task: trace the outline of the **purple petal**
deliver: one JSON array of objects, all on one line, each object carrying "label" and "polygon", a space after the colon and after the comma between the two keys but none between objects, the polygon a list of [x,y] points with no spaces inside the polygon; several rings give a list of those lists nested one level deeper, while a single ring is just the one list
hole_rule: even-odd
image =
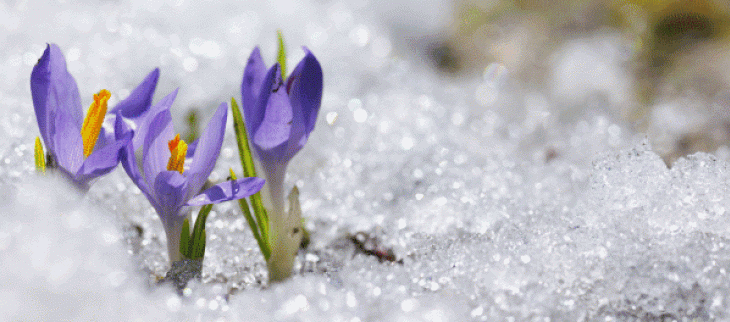
[{"label": "purple petal", "polygon": [[187,206],[200,206],[208,204],[215,204],[227,201],[241,199],[249,196],[259,191],[263,187],[265,180],[258,178],[253,177],[249,178],[245,178],[232,181],[226,181],[216,185],[208,189],[186,203]]},{"label": "purple petal", "polygon": [[265,83],[264,87],[270,88],[268,93],[262,93],[258,103],[263,107],[260,109],[265,111],[264,117],[259,127],[252,135],[252,142],[259,156],[264,163],[271,162],[275,162],[279,163],[288,161],[287,153],[288,143],[291,138],[292,129],[298,126],[301,127],[301,124],[296,124],[291,104],[288,96],[284,90],[283,84],[280,77],[278,63],[270,70],[270,74],[274,77],[267,77],[267,81],[271,79],[275,83],[268,85],[270,83]]},{"label": "purple petal", "polygon": [[266,108],[266,113],[260,126],[254,134],[253,142],[261,149],[270,150],[288,141],[294,120],[293,112],[287,94],[283,90],[274,92],[269,97]]},{"label": "purple petal", "polygon": [[321,104],[321,100],[323,88],[323,76],[321,67],[319,63],[312,53],[304,46],[305,56],[296,67],[288,78],[287,85],[287,91],[289,94],[293,108],[302,110],[305,125],[306,137],[313,131]]},{"label": "purple petal", "polygon": [[84,159],[83,154],[83,141],[81,136],[79,127],[75,123],[71,116],[63,110],[59,110],[55,118],[55,132],[53,135],[53,140],[55,148],[53,152],[59,166],[66,170],[69,174],[76,174]]},{"label": "purple petal", "polygon": [[177,89],[160,101],[152,110],[159,111],[156,115],[150,115],[151,120],[148,124],[148,131],[144,139],[143,152],[143,167],[145,179],[150,187],[154,186],[153,180],[161,172],[166,170],[167,162],[170,156],[168,141],[174,138],[172,119],[169,109],[173,102],[177,93]]},{"label": "purple petal", "polygon": [[134,119],[142,116],[149,108],[152,104],[152,99],[159,77],[160,72],[159,68],[156,68],[145,77],[145,78],[129,95],[129,96],[117,104],[110,112],[116,114],[117,111],[121,112],[122,116],[129,119]]},{"label": "purple petal", "polygon": [[187,143],[187,147],[186,158],[192,158],[197,148],[197,146],[199,141],[199,137],[198,139],[196,139],[192,142]]},{"label": "purple petal", "polygon": [[31,73],[31,91],[36,115],[41,135],[47,148],[51,151],[55,150],[53,135],[55,131],[55,121],[57,110],[64,110],[74,124],[82,125],[83,114],[79,92],[76,82],[67,69],[65,59],[59,48],[54,44],[49,44]]},{"label": "purple petal", "polygon": [[[115,135],[113,131],[109,131],[103,126],[102,126],[96,141],[94,150],[97,150],[105,146],[114,142],[115,140]],[[104,121],[106,122],[108,118],[109,120],[108,114]]]},{"label": "purple petal", "polygon": [[219,155],[223,140],[225,131],[227,116],[227,104],[222,102],[201,135],[198,141],[192,163],[187,174],[190,188],[188,198],[190,198],[199,192],[205,182],[212,171]]},{"label": "purple petal", "polygon": [[95,149],[83,162],[80,169],[75,176],[76,181],[83,182],[87,182],[95,178],[111,172],[118,165],[123,149],[130,143],[133,133],[129,132],[120,140],[112,141],[108,144],[100,148]]},{"label": "purple petal", "polygon": [[133,121],[135,125],[136,134],[134,138],[134,146],[137,147],[141,146],[146,135],[148,126],[142,124],[145,119],[150,119],[145,117],[148,113],[158,114],[153,110],[151,110],[152,100],[159,77],[160,71],[156,68],[146,76],[144,80],[136,87],[128,97],[119,103],[112,109],[110,113],[114,113],[121,112],[122,116]]},{"label": "purple petal", "polygon": [[132,122],[134,127],[135,135],[133,139],[133,144],[135,151],[144,145],[144,140],[147,136],[147,134],[150,129],[150,124],[154,119],[156,115],[165,110],[169,110],[171,107],[175,99],[179,89],[176,89],[166,96],[156,104],[149,109],[142,117],[138,118]]},{"label": "purple petal", "polygon": [[157,200],[159,209],[157,208],[158,214],[165,225],[174,221],[179,214],[182,207],[185,202],[185,196],[188,189],[188,183],[183,175],[176,171],[162,171],[154,179],[154,195]]},{"label": "purple petal", "polygon": [[135,133],[124,120],[119,110],[114,117],[114,131],[112,132],[115,140],[121,140],[124,136],[129,135],[134,135]]},{"label": "purple petal", "polygon": [[258,46],[252,52],[245,67],[243,79],[241,87],[242,99],[242,106],[247,128],[250,133],[254,132],[263,118],[263,110],[257,109],[257,100],[261,91],[261,87],[267,74],[265,65],[262,58]]},{"label": "purple petal", "polygon": [[[122,147],[120,154],[120,161],[125,171],[130,178],[147,197],[153,205],[157,208],[156,200],[152,196],[150,187],[140,173],[136,160],[135,152],[132,144],[129,143]],[[134,131],[131,130],[119,113],[118,112],[115,124],[115,130],[114,130],[117,140],[123,140],[123,136],[134,135]]]},{"label": "purple petal", "polygon": [[303,115],[301,111],[297,108],[292,108],[293,119],[288,140],[285,147],[283,147],[283,152],[281,152],[284,157],[281,161],[287,162],[293,158],[295,154],[301,150],[305,144],[308,138],[308,132],[306,132],[305,122],[303,120]]}]

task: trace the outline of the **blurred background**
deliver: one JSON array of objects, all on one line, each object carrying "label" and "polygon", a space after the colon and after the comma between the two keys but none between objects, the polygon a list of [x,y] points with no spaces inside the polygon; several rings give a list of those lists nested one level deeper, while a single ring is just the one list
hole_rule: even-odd
[{"label": "blurred background", "polygon": [[[679,157],[699,151],[712,152],[730,140],[730,53],[728,43],[730,20],[730,2],[713,0],[682,1],[668,0],[603,0],[579,1],[520,0],[516,1],[488,0],[453,0],[453,19],[438,36],[424,46],[433,65],[445,75],[462,76],[482,73],[486,80],[507,73],[514,78],[520,91],[539,93],[558,106],[563,120],[575,119],[594,108],[622,120],[637,131],[647,133],[655,148],[669,165]],[[477,101],[488,107],[493,101],[489,87],[476,92]]]},{"label": "blurred background", "polygon": [[[352,95],[357,96],[381,83],[375,78],[354,77],[359,71],[369,75],[395,62],[419,62],[433,67],[444,82],[462,84],[465,91],[475,93],[464,104],[495,112],[508,124],[523,128],[525,121],[541,123],[544,128],[578,121],[589,115],[602,115],[634,131],[647,134],[655,150],[670,164],[677,158],[697,151],[714,152],[730,140],[730,58],[728,42],[730,23],[730,2],[722,0],[570,0],[566,1],[532,0],[489,0],[315,1],[304,3],[286,0],[251,3],[173,0],[167,1],[57,1],[52,9],[39,1],[6,0],[0,3],[0,41],[7,54],[0,67],[6,77],[1,81],[8,89],[23,88],[27,95],[25,75],[40,55],[47,41],[57,42],[67,53],[70,69],[80,83],[91,83],[80,90],[87,96],[100,86],[123,88],[112,100],[122,99],[140,78],[120,79],[123,75],[143,75],[156,66],[164,70],[159,92],[166,93],[177,87],[186,89],[179,98],[187,108],[175,117],[179,127],[190,124],[186,134],[190,140],[199,130],[202,111],[236,91],[240,70],[254,45],[260,45],[265,57],[274,57],[276,29],[282,30],[290,47],[290,65],[301,57],[300,45],[310,46],[325,63],[325,78],[338,85],[328,92],[333,103]],[[468,111],[464,116],[482,117],[473,109],[462,109]]]}]

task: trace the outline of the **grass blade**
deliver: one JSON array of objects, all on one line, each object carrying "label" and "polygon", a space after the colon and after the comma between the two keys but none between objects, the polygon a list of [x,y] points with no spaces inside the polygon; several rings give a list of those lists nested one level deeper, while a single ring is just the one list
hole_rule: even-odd
[{"label": "grass blade", "polygon": [[[245,177],[257,177],[253,159],[248,139],[246,128],[239,108],[234,98],[231,98],[231,106],[234,123],[234,129],[243,171]],[[260,237],[266,242],[267,248],[270,243],[269,232],[269,224],[268,217],[261,198],[261,191],[250,197],[251,202],[259,231]]]},{"label": "grass blade", "polygon": [[201,207],[201,208],[195,222],[193,230],[191,239],[189,243],[188,251],[191,256],[190,259],[202,259],[202,257],[195,257],[197,254],[204,253],[204,249],[202,252],[198,249],[205,246],[205,225],[208,215],[212,209],[213,204],[209,204]]},{"label": "grass blade", "polygon": [[189,242],[190,244],[190,225],[189,220],[185,217],[183,224],[181,233],[179,246],[179,250],[181,254],[184,258],[191,258],[190,249]]},{"label": "grass blade", "polygon": [[[249,204],[246,200],[246,198],[238,199],[239,205],[245,218],[248,223],[253,235],[254,236],[265,259],[269,260],[268,259],[270,255],[270,251],[268,243],[266,240],[262,239],[260,232],[259,224],[257,223],[252,214],[250,209]],[[236,180],[236,176],[233,170],[234,169],[230,169],[230,175],[232,180]]]},{"label": "grass blade", "polygon": [[279,63],[281,70],[281,74],[282,80],[286,80],[287,73],[286,64],[286,54],[284,42],[283,37],[281,30],[277,30],[278,43],[278,47],[277,62]]}]

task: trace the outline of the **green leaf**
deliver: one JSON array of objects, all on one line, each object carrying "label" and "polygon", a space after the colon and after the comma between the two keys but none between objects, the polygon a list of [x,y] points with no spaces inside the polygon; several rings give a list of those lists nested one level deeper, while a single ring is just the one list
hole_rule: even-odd
[{"label": "green leaf", "polygon": [[202,259],[202,256],[198,257],[197,258],[198,254],[204,253],[204,250],[200,251],[199,248],[201,247],[205,247],[205,234],[204,232],[205,228],[205,224],[207,217],[210,212],[212,208],[212,204],[208,204],[201,207],[201,208],[195,222],[190,241],[187,243],[189,244],[187,250],[188,254],[190,254],[190,259]]},{"label": "green leaf", "polygon": [[203,259],[205,253],[206,239],[206,232],[207,231],[203,230],[202,231],[198,237],[194,245],[193,254],[193,259]]},{"label": "green leaf", "polygon": [[[237,200],[239,201],[239,205],[246,220],[254,236],[265,259],[268,259],[270,255],[270,248],[266,240],[262,239],[260,231],[259,223],[257,223],[252,214],[248,203],[245,198]],[[232,180],[237,180],[235,173],[232,168],[229,169]]]},{"label": "green leaf", "polygon": [[283,37],[281,30],[277,30],[278,42],[278,47],[277,62],[279,63],[281,70],[281,74],[282,80],[285,80],[287,76],[286,63],[286,54]]},{"label": "green leaf", "polygon": [[[246,128],[239,108],[234,98],[231,98],[231,106],[234,123],[234,129],[243,171],[245,177],[257,177],[253,159],[248,139]],[[270,245],[269,226],[268,217],[261,198],[261,192],[258,192],[250,197],[260,236],[266,245]]]},{"label": "green leaf", "polygon": [[191,258],[189,251],[190,235],[190,224],[188,218],[185,218],[183,224],[180,239],[179,250],[182,256],[189,259]]},{"label": "green leaf", "polygon": [[306,228],[306,221],[304,217],[301,218],[301,222],[302,238],[300,244],[300,249],[306,249],[309,245],[311,241],[311,236],[309,232]]},{"label": "green leaf", "polygon": [[209,204],[201,207],[201,208],[195,222],[193,232],[193,236],[199,236],[205,228],[205,224],[208,215],[212,209],[213,204]]},{"label": "green leaf", "polygon": [[234,98],[231,98],[231,107],[234,123],[234,130],[239,151],[239,155],[244,173],[244,177],[256,177],[256,173],[253,159],[248,140],[247,132],[244,121],[237,103]]}]

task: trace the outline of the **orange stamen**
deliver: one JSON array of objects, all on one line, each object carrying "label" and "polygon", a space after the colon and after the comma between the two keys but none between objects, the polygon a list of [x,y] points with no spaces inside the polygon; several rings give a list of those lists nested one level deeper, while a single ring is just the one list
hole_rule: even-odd
[{"label": "orange stamen", "polygon": [[91,105],[84,120],[81,131],[81,133],[83,144],[83,150],[85,158],[89,156],[93,150],[99,135],[101,127],[107,111],[107,103],[111,95],[109,91],[103,88],[98,94],[94,94],[94,101]]},{"label": "orange stamen", "polygon": [[180,139],[180,135],[178,133],[174,139],[169,141],[168,145],[171,155],[168,162],[167,170],[180,172],[182,174],[184,170],[184,166],[185,158],[187,151],[187,145],[185,141]]}]

